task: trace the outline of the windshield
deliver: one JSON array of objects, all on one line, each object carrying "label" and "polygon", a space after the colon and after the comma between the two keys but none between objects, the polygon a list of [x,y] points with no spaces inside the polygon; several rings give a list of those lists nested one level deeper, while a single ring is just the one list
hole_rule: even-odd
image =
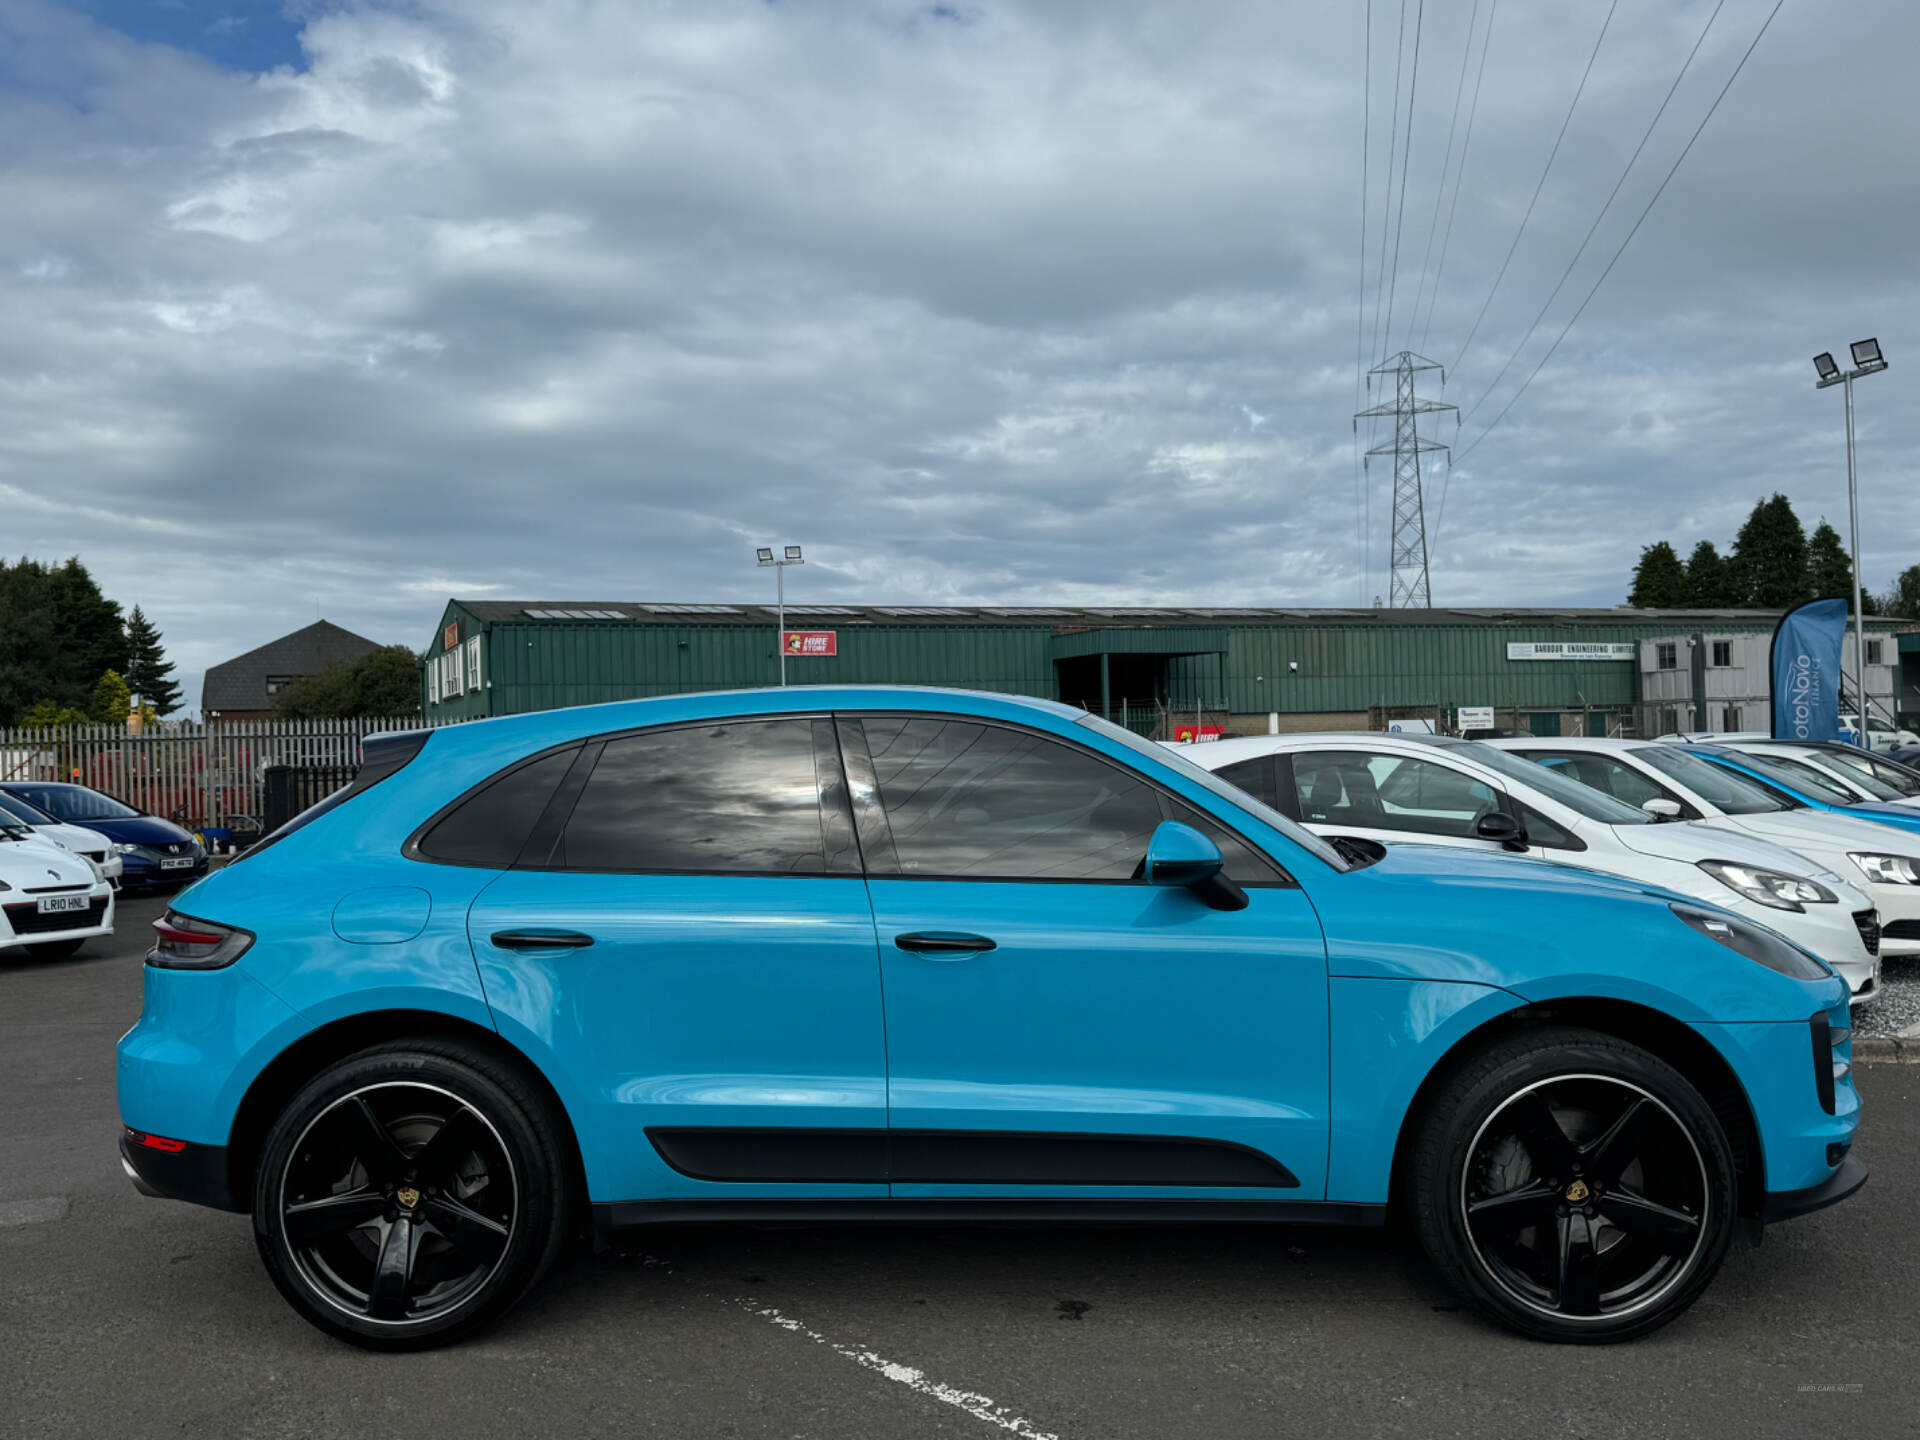
[{"label": "windshield", "polygon": [[1852,754],[1840,751],[1822,750],[1819,754],[1819,763],[1883,800],[1894,800],[1920,795],[1920,779],[1902,772],[1893,766],[1878,762],[1863,752]]},{"label": "windshield", "polygon": [[0,790],[0,822],[10,820],[23,824],[37,826],[57,823],[50,815],[23,800]]},{"label": "windshield", "polygon": [[1859,804],[1859,798],[1840,782],[1823,774],[1815,767],[1800,761],[1778,756],[1735,751],[1734,758],[1765,778],[1772,779],[1826,802],[1843,805]]},{"label": "windshield", "polygon": [[1248,812],[1336,870],[1346,871],[1356,867],[1330,844],[1251,795],[1187,759],[1172,748],[1146,740],[1121,726],[1089,713],[1079,719],[1078,723],[1135,752],[1168,766],[1216,796]]},{"label": "windshield", "polygon": [[1637,759],[1687,788],[1699,799],[1727,815],[1748,815],[1783,812],[1800,807],[1797,802],[1777,796],[1751,779],[1724,769],[1677,746],[1656,744],[1637,748],[1630,752]]},{"label": "windshield", "polygon": [[142,813],[98,792],[77,785],[24,783],[11,787],[9,792],[15,799],[24,799],[31,805],[66,823],[83,823],[89,820],[102,819],[108,820],[136,818]]},{"label": "windshield", "polygon": [[1477,744],[1459,747],[1478,762],[1572,810],[1581,816],[1611,825],[1653,824],[1653,817],[1641,810],[1554,770],[1495,748]]}]

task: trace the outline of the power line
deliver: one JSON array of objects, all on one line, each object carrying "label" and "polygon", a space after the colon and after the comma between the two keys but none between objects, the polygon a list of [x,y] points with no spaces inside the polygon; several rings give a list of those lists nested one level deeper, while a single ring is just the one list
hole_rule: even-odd
[{"label": "power line", "polygon": [[1439,214],[1445,197],[1447,176],[1451,163],[1460,106],[1464,93],[1464,83],[1469,66],[1480,1],[1474,0],[1460,70],[1439,183],[1436,188],[1435,204],[1422,263],[1420,284],[1417,290],[1406,341],[1411,346],[1413,326],[1417,325],[1431,267],[1433,242],[1438,230]]},{"label": "power line", "polygon": [[1555,341],[1506,405],[1458,458],[1463,461],[1500,422],[1530,385],[1576,323],[1629,245],[1688,155],[1786,1],[1777,1],[1699,124],[1636,221]]},{"label": "power line", "polygon": [[1612,1],[1568,110],[1526,211],[1487,297],[1458,355],[1449,369],[1456,370],[1464,357],[1500,286],[1537,203],[1576,109],[1619,1]]},{"label": "power line", "polygon": [[[1367,213],[1369,185],[1372,0],[1367,0],[1366,15],[1363,98],[1363,171],[1359,266],[1356,308],[1355,410],[1360,408],[1365,363],[1364,334]],[[1354,432],[1354,450],[1356,525],[1360,541],[1360,575],[1361,599],[1364,604],[1366,582],[1366,560],[1371,527],[1366,512],[1366,487],[1357,427]]]},{"label": "power line", "polygon": [[1703,44],[1726,0],[1719,0],[1626,165],[1562,275],[1526,332],[1494,379],[1466,411],[1462,420],[1471,419],[1502,381],[1540,324],[1582,256],[1645,148]]},{"label": "power line", "polygon": [[1488,25],[1482,40],[1482,52],[1476,76],[1476,88],[1469,109],[1469,117],[1463,141],[1459,166],[1455,172],[1453,197],[1449,205],[1447,226],[1443,237],[1439,263],[1434,274],[1433,288],[1428,300],[1427,316],[1421,331],[1420,349],[1425,350],[1443,275],[1460,194],[1461,185],[1470,147],[1491,37],[1497,13],[1498,0],[1490,0]]},{"label": "power line", "polygon": [[1401,236],[1403,231],[1407,172],[1413,139],[1414,103],[1417,96],[1417,84],[1422,26],[1424,14],[1424,0],[1419,0],[1416,21],[1415,45],[1409,89],[1409,98],[1405,142],[1402,148],[1402,168],[1398,212],[1395,227],[1394,258],[1389,291],[1385,333],[1387,341],[1391,343],[1392,320],[1399,265]]},{"label": "power line", "polygon": [[1399,93],[1405,46],[1404,28],[1406,0],[1401,0],[1399,33],[1397,43],[1392,124],[1390,135],[1390,149],[1386,177],[1386,194],[1383,203],[1379,270],[1375,288],[1375,320],[1372,344],[1368,353],[1378,353],[1381,341],[1380,324],[1383,314],[1380,298],[1386,291],[1387,216],[1392,207],[1394,163],[1398,153]]}]

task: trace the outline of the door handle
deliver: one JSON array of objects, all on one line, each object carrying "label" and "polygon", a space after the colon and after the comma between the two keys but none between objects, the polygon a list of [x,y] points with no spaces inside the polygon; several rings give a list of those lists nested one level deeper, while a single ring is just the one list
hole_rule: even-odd
[{"label": "door handle", "polygon": [[509,950],[576,949],[590,947],[594,942],[591,936],[575,931],[553,930],[516,930],[495,932],[490,938],[495,947]]},{"label": "door handle", "polygon": [[894,942],[897,947],[909,952],[957,958],[963,954],[993,951],[997,944],[987,937],[962,932],[914,932],[898,935]]}]

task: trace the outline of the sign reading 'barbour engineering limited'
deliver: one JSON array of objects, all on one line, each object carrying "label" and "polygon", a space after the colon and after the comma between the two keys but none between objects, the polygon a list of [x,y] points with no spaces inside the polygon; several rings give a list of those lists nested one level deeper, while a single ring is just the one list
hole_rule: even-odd
[{"label": "sign reading 'barbour engineering limited'", "polygon": [[1639,649],[1634,643],[1576,642],[1509,642],[1506,646],[1506,658],[1511,661],[1635,661]]}]

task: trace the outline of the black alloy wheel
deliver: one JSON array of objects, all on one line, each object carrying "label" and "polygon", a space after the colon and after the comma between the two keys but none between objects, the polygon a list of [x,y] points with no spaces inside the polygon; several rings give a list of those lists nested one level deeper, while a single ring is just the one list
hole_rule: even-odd
[{"label": "black alloy wheel", "polygon": [[1462,1178],[1460,1202],[1470,1242],[1493,1277],[1518,1303],[1569,1320],[1625,1317],[1652,1305],[1685,1275],[1707,1239],[1711,1194],[1705,1163],[1688,1132],[1671,1110],[1641,1087],[1612,1076],[1572,1075],[1535,1083],[1510,1098],[1486,1120],[1472,1145]]},{"label": "black alloy wheel", "polygon": [[270,1132],[255,1183],[254,1214],[258,1247],[274,1281],[305,1318],[332,1334],[371,1348],[406,1349],[447,1342],[482,1326],[516,1303],[557,1253],[569,1206],[570,1161],[560,1141],[565,1129],[527,1079],[501,1062],[453,1042],[424,1039],[353,1056],[324,1072],[295,1097]]},{"label": "black alloy wheel", "polygon": [[1634,1338],[1675,1319],[1704,1290],[1724,1259],[1736,1229],[1738,1188],[1732,1148],[1712,1107],[1683,1075],[1651,1052],[1608,1034],[1539,1024],[1494,1039],[1447,1077],[1423,1106],[1407,1159],[1404,1193],[1424,1249],[1451,1286],[1476,1309],[1511,1329],[1541,1339],[1597,1344]]},{"label": "black alloy wheel", "polygon": [[282,1178],[279,1201],[284,1236],[296,1265],[316,1292],[350,1316],[383,1323],[417,1321],[457,1307],[489,1279],[507,1249],[519,1208],[513,1165],[495,1129],[479,1112],[439,1087],[410,1082],[387,1082],[360,1088],[334,1102],[308,1125]]}]

